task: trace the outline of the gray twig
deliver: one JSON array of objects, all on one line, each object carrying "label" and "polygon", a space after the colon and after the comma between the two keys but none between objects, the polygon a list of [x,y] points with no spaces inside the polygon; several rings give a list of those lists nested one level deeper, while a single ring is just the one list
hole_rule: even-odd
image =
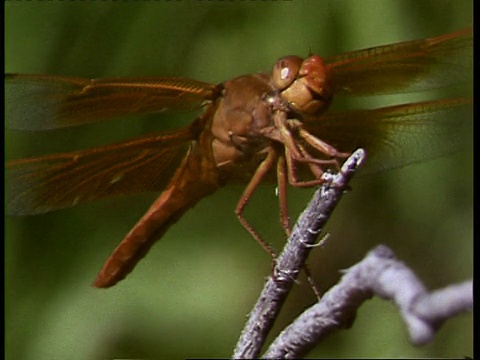
[{"label": "gray twig", "polygon": [[[352,326],[356,312],[363,302],[375,295],[394,302],[398,307],[409,332],[411,343],[418,345],[424,344],[432,340],[444,321],[460,313],[472,310],[473,306],[472,280],[429,293],[421,282],[407,266],[396,259],[392,251],[383,244],[374,249],[359,263],[346,270],[340,282],[326,293],[320,301],[305,311],[277,337],[263,356],[265,358],[299,358],[305,355],[323,339],[334,331]],[[288,294],[304,265],[310,250],[315,243],[324,226],[340,199],[354,173],[365,159],[365,153],[360,148],[347,160],[338,174],[328,176],[325,183],[316,191],[311,201],[298,220],[284,249],[277,261],[273,274],[268,280],[248,320],[234,351],[233,358],[257,358],[268,334]]]},{"label": "gray twig", "polygon": [[233,358],[254,358],[258,356],[268,334],[293,284],[304,265],[311,248],[315,243],[320,233],[341,197],[354,173],[363,163],[366,155],[363,149],[358,149],[344,163],[339,173],[334,175],[328,174],[326,180],[315,193],[313,198],[297,222],[285,247],[277,260],[273,274],[268,280],[254,308],[251,313],[233,354]]},{"label": "gray twig", "polygon": [[392,250],[381,244],[374,249],[359,263],[348,269],[339,284],[330,289],[320,301],[305,311],[277,337],[263,357],[280,359],[299,358],[305,355],[324,338],[334,331],[343,328],[347,328],[351,326],[355,317],[356,309],[366,300],[370,298],[375,294],[385,299],[393,301],[398,307],[409,332],[411,342],[417,345],[425,344],[433,339],[436,332],[445,320],[456,315],[473,309],[473,282],[469,281],[448,287],[429,293],[411,270],[403,263],[395,259]]}]

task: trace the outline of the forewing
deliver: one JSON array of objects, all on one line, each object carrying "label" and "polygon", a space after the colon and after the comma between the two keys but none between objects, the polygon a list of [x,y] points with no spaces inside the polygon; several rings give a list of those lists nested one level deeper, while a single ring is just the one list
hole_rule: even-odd
[{"label": "forewing", "polygon": [[5,80],[6,90],[6,123],[9,128],[20,130],[45,130],[85,124],[110,119],[114,117],[155,113],[171,110],[194,110],[211,101],[217,96],[216,86],[186,78],[131,78],[87,79],[45,75],[7,74]]},{"label": "forewing", "polygon": [[342,95],[368,95],[401,93],[434,89],[472,80],[473,50],[473,30],[470,28],[432,38],[404,42],[345,53],[337,56],[328,57],[324,59],[330,72],[335,96]]}]

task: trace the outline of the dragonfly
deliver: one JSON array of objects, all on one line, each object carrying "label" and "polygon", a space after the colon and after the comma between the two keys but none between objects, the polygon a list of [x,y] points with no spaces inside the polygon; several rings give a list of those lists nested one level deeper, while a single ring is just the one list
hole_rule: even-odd
[{"label": "dragonfly", "polygon": [[160,192],[159,196],[107,259],[92,286],[100,288],[111,287],[128,275],[149,250],[183,214],[202,199],[229,184],[246,184],[235,210],[241,224],[274,257],[275,253],[243,216],[243,211],[260,183],[277,181],[281,224],[288,236],[290,229],[286,191],[288,186],[309,187],[321,184],[325,171],[336,171],[341,161],[360,146],[368,152],[366,171],[382,171],[447,154],[459,148],[466,139],[463,130],[472,118],[472,97],[454,97],[369,109],[334,111],[328,109],[334,100],[343,96],[365,96],[415,92],[454,86],[472,80],[473,34],[471,27],[440,36],[379,46],[326,57],[311,55],[306,58],[287,56],[278,59],[271,72],[243,75],[219,84],[211,84],[179,77],[115,78],[86,79],[54,75],[6,74],[6,125],[12,130],[47,130],[84,125],[130,115],[145,115],[169,111],[202,110],[190,125],[145,135],[118,143],[83,150],[6,161],[6,212],[11,215],[29,215],[46,213],[103,198],[145,192]]}]

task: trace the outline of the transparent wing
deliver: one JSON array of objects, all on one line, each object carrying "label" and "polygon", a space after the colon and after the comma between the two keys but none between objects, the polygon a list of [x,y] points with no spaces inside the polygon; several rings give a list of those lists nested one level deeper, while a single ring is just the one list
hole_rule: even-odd
[{"label": "transparent wing", "polygon": [[331,74],[334,92],[335,96],[348,95],[367,95],[401,93],[434,89],[472,80],[473,52],[473,30],[469,28],[452,33],[432,38],[404,42],[345,53],[337,56],[328,57],[324,59]]},{"label": "transparent wing", "polygon": [[56,154],[33,158],[9,161],[6,165],[6,209],[9,214],[18,215],[37,214],[68,207],[93,200],[107,197],[149,191],[160,191],[165,187],[186,154],[195,136],[189,127],[169,132],[158,133],[111,145],[63,154]]},{"label": "transparent wing", "polygon": [[109,119],[116,117],[130,115],[148,114],[170,110],[191,110],[196,109],[216,98],[217,94],[216,86],[185,78],[123,78],[101,79],[87,79],[45,75],[7,74],[5,80],[6,104],[6,119],[7,127],[19,130],[45,130],[85,124]]},{"label": "transparent wing", "polygon": [[336,147],[339,151],[350,152],[360,147],[366,149],[368,156],[365,171],[371,172],[404,166],[412,163],[426,160],[451,153],[471,144],[473,140],[473,100],[464,98],[448,99],[393,106],[375,109],[346,111],[326,114],[316,119],[308,119],[305,126],[307,130],[322,140]]}]

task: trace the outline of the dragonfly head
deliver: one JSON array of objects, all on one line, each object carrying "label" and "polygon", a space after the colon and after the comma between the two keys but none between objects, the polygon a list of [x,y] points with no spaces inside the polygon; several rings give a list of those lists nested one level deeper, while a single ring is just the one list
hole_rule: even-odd
[{"label": "dragonfly head", "polygon": [[273,67],[272,76],[272,82],[276,88],[280,91],[282,98],[287,101],[292,108],[297,112],[310,115],[317,115],[324,112],[328,107],[332,98],[332,91],[329,82],[328,72],[320,56],[314,55],[305,59],[295,56],[288,56],[280,58]]}]

